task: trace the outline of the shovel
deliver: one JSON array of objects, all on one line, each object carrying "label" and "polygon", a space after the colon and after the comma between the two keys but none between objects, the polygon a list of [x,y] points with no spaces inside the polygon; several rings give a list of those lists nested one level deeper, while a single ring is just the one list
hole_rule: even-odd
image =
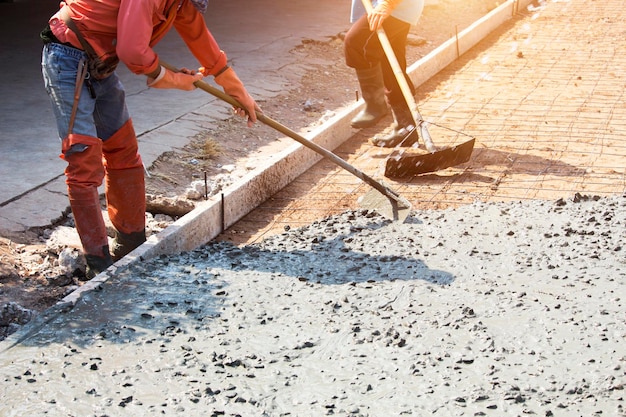
[{"label": "shovel", "polygon": [[[281,133],[295,140],[306,147],[314,151],[362,180],[374,189],[359,198],[359,202],[362,207],[375,210],[380,214],[394,221],[404,222],[408,215],[412,206],[410,202],[391,189],[385,184],[374,179],[348,163],[330,151],[305,138],[294,131],[267,116],[262,113],[258,112],[257,119]],[[244,108],[236,99],[216,88],[201,80],[194,83],[196,87],[201,89],[235,107]],[[161,60],[160,64],[174,72],[179,72],[178,69],[162,61]]]},{"label": "shovel", "polygon": [[[385,176],[390,178],[411,176],[435,171],[458,165],[467,162],[471,156],[475,141],[475,138],[451,148],[437,149],[434,144],[427,128],[427,124],[419,113],[415,100],[384,29],[380,28],[376,32],[384,52],[388,60],[408,106],[411,111],[420,135],[424,142],[428,152],[427,154],[413,155],[402,152],[395,152],[387,159],[385,170]],[[361,0],[368,14],[373,11],[371,0]]]}]

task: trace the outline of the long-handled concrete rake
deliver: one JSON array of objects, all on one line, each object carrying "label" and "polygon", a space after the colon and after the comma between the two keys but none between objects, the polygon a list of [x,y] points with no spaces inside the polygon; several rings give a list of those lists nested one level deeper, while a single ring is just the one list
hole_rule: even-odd
[{"label": "long-handled concrete rake", "polygon": [[[404,222],[409,214],[411,207],[411,203],[385,184],[374,179],[348,163],[330,151],[305,138],[294,131],[274,120],[264,114],[259,112],[257,115],[257,120],[271,127],[324,157],[357,177],[372,187],[374,189],[360,197],[360,205],[366,208],[375,210],[380,214],[394,221]],[[224,101],[234,107],[244,108],[236,99],[216,88],[204,81],[196,81],[195,86]],[[180,70],[162,61],[161,64],[172,71],[177,72]]]},{"label": "long-handled concrete rake", "polygon": [[[385,176],[392,178],[412,176],[435,171],[458,165],[467,162],[471,156],[475,141],[474,138],[457,146],[439,149],[434,144],[427,128],[427,124],[419,113],[416,102],[384,29],[380,28],[376,32],[384,52],[389,62],[404,97],[416,123],[416,127],[429,153],[423,154],[415,154],[404,152],[393,154],[387,159],[385,170]],[[368,14],[373,11],[371,0],[361,0]]]}]

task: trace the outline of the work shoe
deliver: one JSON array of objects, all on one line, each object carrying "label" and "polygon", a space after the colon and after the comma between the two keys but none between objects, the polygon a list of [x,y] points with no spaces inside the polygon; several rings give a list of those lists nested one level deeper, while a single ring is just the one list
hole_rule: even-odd
[{"label": "work shoe", "polygon": [[416,124],[411,112],[405,103],[395,105],[392,104],[391,109],[395,124],[393,130],[388,136],[382,137],[375,137],[371,139],[372,144],[376,146],[390,148],[398,146],[410,147],[419,142],[419,136],[417,131]]},{"label": "work shoe", "polygon": [[357,129],[361,129],[375,126],[383,117],[387,115],[387,107],[377,107],[366,102],[366,107],[361,110],[351,121],[351,127]]},{"label": "work shoe", "polygon": [[387,136],[383,137],[375,137],[371,139],[371,143],[375,146],[389,148],[400,146],[405,147],[410,147],[419,142],[419,136],[415,127],[411,125],[410,126],[404,127],[394,128],[392,132]]},{"label": "work shoe", "polygon": [[116,231],[116,235],[113,240],[112,249],[112,255],[113,259],[118,260],[122,258],[145,242],[146,238],[145,229],[139,232],[133,232],[128,234]]},{"label": "work shoe", "polygon": [[104,271],[114,263],[110,255],[107,250],[107,254],[103,257],[92,255],[85,255],[86,263],[85,281],[92,280],[95,276]]},{"label": "work shoe", "polygon": [[357,69],[356,71],[363,98],[365,102],[365,107],[351,120],[351,126],[358,129],[371,127],[377,124],[382,118],[388,114],[388,109],[385,97],[385,89],[383,81],[382,72],[380,65],[374,67],[365,69]]}]

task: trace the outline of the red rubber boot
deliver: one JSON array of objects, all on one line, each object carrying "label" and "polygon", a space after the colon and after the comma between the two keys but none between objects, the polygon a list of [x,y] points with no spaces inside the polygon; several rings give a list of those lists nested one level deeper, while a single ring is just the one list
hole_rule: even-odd
[{"label": "red rubber boot", "polygon": [[68,162],[65,172],[69,200],[75,223],[82,245],[87,264],[86,278],[90,279],[106,269],[113,263],[109,250],[107,232],[102,213],[98,189],[102,182],[104,171],[102,159],[102,143],[100,139],[82,135],[70,134],[63,142],[63,153],[61,157]]},{"label": "red rubber boot", "polygon": [[138,150],[137,140],[130,118],[117,132],[103,143],[103,149],[105,160],[105,193],[107,201],[107,208],[110,219],[117,232],[112,249],[113,259],[119,259],[128,254],[146,240],[145,229],[145,213],[146,207],[144,169]]}]

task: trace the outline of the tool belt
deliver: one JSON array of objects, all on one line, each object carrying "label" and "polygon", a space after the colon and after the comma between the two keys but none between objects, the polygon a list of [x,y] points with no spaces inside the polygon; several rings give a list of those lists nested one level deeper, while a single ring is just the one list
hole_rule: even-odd
[{"label": "tool belt", "polygon": [[[103,59],[97,54],[92,46],[88,43],[79,30],[75,23],[70,17],[67,7],[63,7],[61,10],[60,16],[66,24],[68,28],[72,30],[76,35],[88,57],[87,64],[88,71],[91,77],[98,80],[106,78],[114,72],[119,62],[119,58],[114,54],[112,54]],[[56,39],[51,31],[49,32],[55,40]]]}]

